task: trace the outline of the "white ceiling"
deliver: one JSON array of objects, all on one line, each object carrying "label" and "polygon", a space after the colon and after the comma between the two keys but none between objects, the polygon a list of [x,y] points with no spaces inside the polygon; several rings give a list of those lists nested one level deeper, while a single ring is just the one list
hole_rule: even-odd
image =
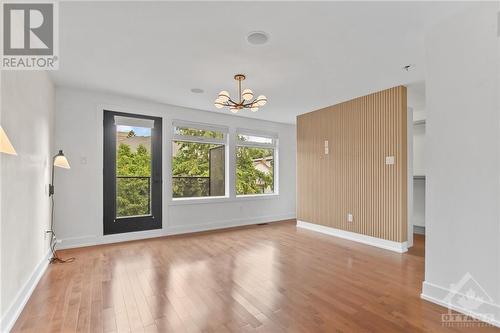
[{"label": "white ceiling", "polygon": [[[385,88],[424,80],[424,33],[430,26],[464,5],[464,3],[406,2],[214,2],[60,2],[60,70],[51,73],[57,85],[108,91],[161,102],[216,112],[230,112],[213,108],[213,101],[220,90],[226,89],[235,96],[234,73],[246,73],[248,78],[243,83],[257,94],[265,94],[270,102],[255,114],[245,110],[240,115],[293,124],[297,115]],[[263,30],[271,36],[267,45],[255,46],[247,43],[245,35],[254,30]],[[407,73],[400,68],[408,64],[414,64],[415,68]],[[203,94],[193,94],[190,88],[202,88]]]}]

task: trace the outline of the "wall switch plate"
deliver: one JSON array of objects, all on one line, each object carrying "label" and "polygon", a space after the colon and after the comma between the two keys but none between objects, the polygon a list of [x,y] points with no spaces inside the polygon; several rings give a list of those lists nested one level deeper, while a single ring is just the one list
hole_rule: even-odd
[{"label": "wall switch plate", "polygon": [[347,221],[349,222],[353,222],[353,215],[352,213],[348,213],[347,216]]},{"label": "wall switch plate", "polygon": [[388,165],[394,165],[395,163],[395,157],[393,156],[386,156],[385,160],[385,164]]},{"label": "wall switch plate", "polygon": [[325,155],[329,154],[329,145],[328,140],[325,140],[324,143],[324,151]]}]

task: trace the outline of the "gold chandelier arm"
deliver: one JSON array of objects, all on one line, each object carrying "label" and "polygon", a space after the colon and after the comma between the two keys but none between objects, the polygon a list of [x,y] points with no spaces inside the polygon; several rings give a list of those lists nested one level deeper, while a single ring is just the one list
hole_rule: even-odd
[{"label": "gold chandelier arm", "polygon": [[243,103],[242,106],[246,108],[251,108],[253,104],[257,102],[257,99],[255,99],[252,101],[247,103]]},{"label": "gold chandelier arm", "polygon": [[241,84],[241,80],[238,80],[238,87],[239,95],[238,93],[239,99],[239,104],[242,104],[242,97]]}]

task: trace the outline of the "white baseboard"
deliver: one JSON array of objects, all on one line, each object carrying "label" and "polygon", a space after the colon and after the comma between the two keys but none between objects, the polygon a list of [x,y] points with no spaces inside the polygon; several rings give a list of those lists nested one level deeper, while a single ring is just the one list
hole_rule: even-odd
[{"label": "white baseboard", "polygon": [[403,253],[407,251],[407,242],[403,242],[401,243],[393,241],[378,238],[370,236],[347,231],[320,225],[297,220],[297,227],[298,227],[318,232],[337,237],[373,246],[400,253]]},{"label": "white baseboard", "polygon": [[51,253],[50,248],[35,268],[29,278],[22,287],[0,321],[0,332],[9,332],[13,327],[15,323],[33,292],[41,278],[45,272],[47,268],[51,257]]},{"label": "white baseboard", "polygon": [[[443,300],[451,293],[453,293],[449,288],[445,288],[429,282],[425,281],[424,280],[422,289],[421,298],[425,300],[439,305],[444,307],[461,313],[495,326],[500,327],[500,305],[488,302],[483,302],[480,306],[482,312],[475,312],[464,308],[458,304],[453,303],[449,303]],[[455,294],[462,297],[467,297],[460,293]],[[487,314],[493,315],[493,319],[491,316],[484,315]],[[447,309],[442,312],[447,314]]]},{"label": "white baseboard", "polygon": [[263,223],[269,223],[292,219],[296,217],[295,213],[289,213],[289,214],[270,216],[266,216],[248,219],[248,218],[230,220],[214,223],[210,223],[194,225],[184,225],[170,226],[168,229],[169,235],[173,235],[189,233],[195,232],[206,231],[228,228],[242,226],[258,224]]},{"label": "white baseboard", "polygon": [[80,237],[64,238],[57,247],[59,249],[66,249],[112,243],[160,237],[204,231],[222,229],[241,226],[252,225],[262,223],[268,223],[291,219],[295,219],[295,213],[289,213],[289,214],[266,216],[251,218],[234,219],[225,221],[207,223],[192,225],[180,225],[166,226],[162,229],[109,235],[89,235]]}]

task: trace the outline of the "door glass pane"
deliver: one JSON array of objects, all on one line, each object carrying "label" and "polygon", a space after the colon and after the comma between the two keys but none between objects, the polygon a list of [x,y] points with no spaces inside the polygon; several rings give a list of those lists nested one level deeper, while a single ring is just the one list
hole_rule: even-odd
[{"label": "door glass pane", "polygon": [[147,215],[151,215],[151,128],[128,126],[116,125],[116,132],[117,153],[116,160],[116,217],[125,217]]},{"label": "door glass pane", "polygon": [[221,196],[225,196],[225,146],[223,145],[193,142],[172,141],[172,194],[173,198]]},{"label": "door glass pane", "polygon": [[237,195],[274,194],[274,149],[268,148],[246,147],[241,146],[237,147],[236,164],[236,191]]}]

